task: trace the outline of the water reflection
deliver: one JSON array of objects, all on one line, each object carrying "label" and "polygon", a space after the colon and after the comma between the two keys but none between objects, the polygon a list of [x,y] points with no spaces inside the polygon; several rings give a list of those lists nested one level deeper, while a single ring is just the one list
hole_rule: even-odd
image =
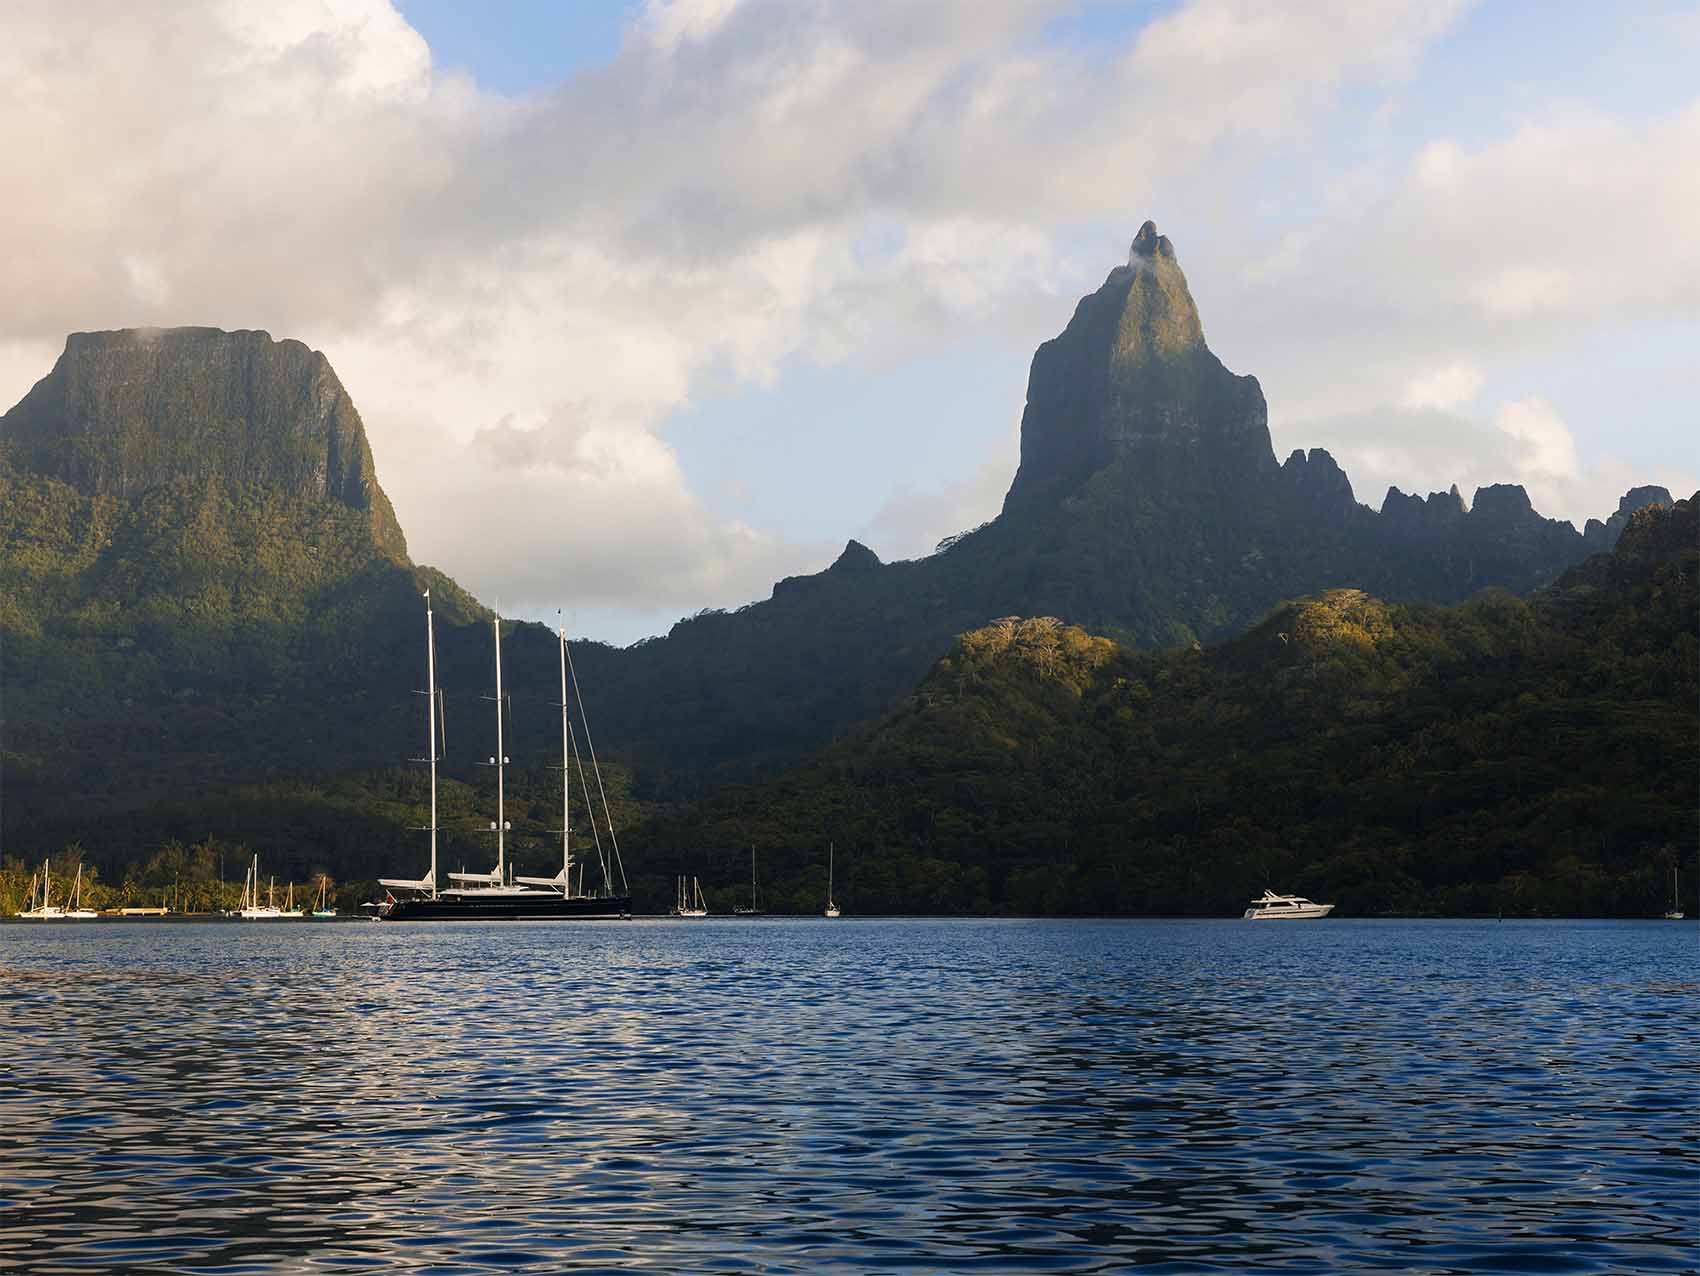
[{"label": "water reflection", "polygon": [[0,929],[0,1262],[37,1270],[366,1271],[616,1270],[798,1272],[905,1268],[923,1271],[1664,1271],[1694,1267],[1697,1009],[1688,929],[1626,925],[1099,923],[782,922],[474,927],[96,925],[76,931]]}]

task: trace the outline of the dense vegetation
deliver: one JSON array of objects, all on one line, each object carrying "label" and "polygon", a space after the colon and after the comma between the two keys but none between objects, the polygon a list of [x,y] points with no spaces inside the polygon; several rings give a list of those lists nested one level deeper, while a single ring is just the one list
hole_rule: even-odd
[{"label": "dense vegetation", "polygon": [[1005,620],[964,636],[902,709],[775,783],[729,789],[644,831],[645,855],[714,863],[716,882],[737,883],[744,846],[756,845],[782,899],[819,904],[829,838],[839,846],[840,899],[860,911],[1231,912],[1267,884],[1338,901],[1343,911],[1649,914],[1662,906],[1677,859],[1688,865],[1686,892],[1694,908],[1697,748],[1695,500],[1638,515],[1616,554],[1596,558],[1527,602],[1494,590],[1460,606],[1390,605],[1349,589],[1279,607],[1246,635],[1212,650],[1140,653],[1051,619]]}]

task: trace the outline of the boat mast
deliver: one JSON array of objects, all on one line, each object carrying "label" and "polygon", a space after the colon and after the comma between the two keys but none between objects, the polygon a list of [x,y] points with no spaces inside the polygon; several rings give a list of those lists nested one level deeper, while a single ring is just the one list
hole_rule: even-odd
[{"label": "boat mast", "polygon": [[570,806],[569,699],[566,661],[567,649],[563,624],[557,628],[560,647],[560,681],[562,700],[562,737],[563,817],[562,840],[563,866],[563,895],[571,896]]},{"label": "boat mast", "polygon": [[497,819],[496,824],[498,856],[495,873],[498,885],[506,885],[505,864],[505,819],[504,788],[506,759],[503,742],[503,696],[501,671],[500,624],[499,615],[493,615],[496,687],[495,692],[497,727],[496,735],[497,753],[494,762],[497,773]]},{"label": "boat mast", "polygon": [[427,878],[432,899],[437,898],[438,863],[438,786],[437,766],[439,757],[437,732],[438,699],[435,678],[434,629],[430,593],[427,589],[423,595],[427,604],[428,726],[428,754],[430,774],[430,866]]}]

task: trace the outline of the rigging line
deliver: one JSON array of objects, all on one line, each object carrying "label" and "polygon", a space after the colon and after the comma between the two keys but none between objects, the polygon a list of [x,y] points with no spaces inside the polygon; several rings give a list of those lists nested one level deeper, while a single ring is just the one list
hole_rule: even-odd
[{"label": "rigging line", "polygon": [[591,817],[589,821],[604,882],[604,888],[608,895],[612,893],[612,885],[606,856],[601,843],[590,798],[590,793],[582,762],[576,743],[576,734],[569,721],[569,739],[573,760],[578,762],[580,781],[587,809]]},{"label": "rigging line", "polygon": [[578,700],[580,715],[586,734],[587,745],[604,810],[604,817],[609,829],[614,863],[621,875],[621,892],[629,895],[629,887],[623,867],[623,861],[618,846],[617,838],[598,765],[588,722],[588,717],[568,644],[567,649],[567,664],[573,692]]}]

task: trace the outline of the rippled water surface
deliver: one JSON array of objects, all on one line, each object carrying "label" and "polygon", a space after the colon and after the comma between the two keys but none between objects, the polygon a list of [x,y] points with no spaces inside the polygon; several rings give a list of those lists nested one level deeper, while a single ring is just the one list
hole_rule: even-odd
[{"label": "rippled water surface", "polygon": [[1700,1219],[1700,1002],[1694,924],[796,921],[710,921],[468,926],[114,923],[0,926],[0,1268],[74,1272],[915,1271],[1640,1272],[1695,1270]]}]

